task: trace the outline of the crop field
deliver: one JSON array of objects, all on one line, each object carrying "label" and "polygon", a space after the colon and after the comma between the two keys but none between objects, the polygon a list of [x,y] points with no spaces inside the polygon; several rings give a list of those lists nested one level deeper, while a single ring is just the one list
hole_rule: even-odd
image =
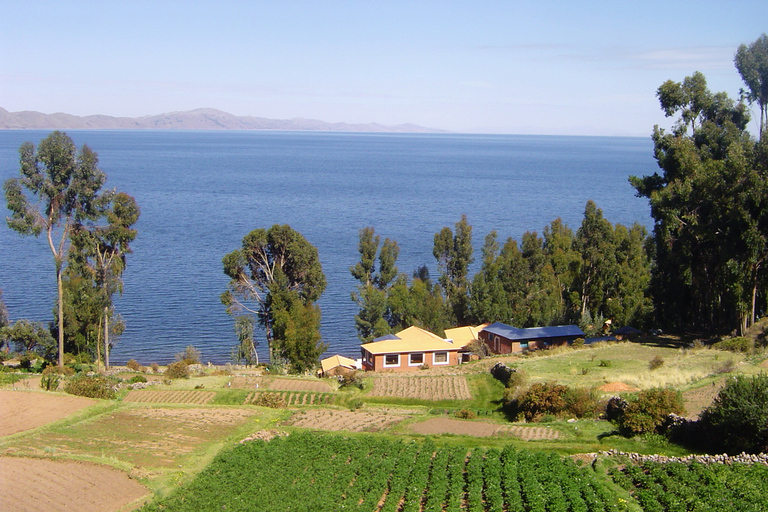
[{"label": "crop field", "polygon": [[407,398],[436,401],[443,400],[471,400],[472,396],[465,376],[459,376],[379,376],[375,378],[373,388],[368,395],[372,396]]},{"label": "crop field", "polygon": [[297,413],[284,424],[314,430],[366,432],[380,431],[406,418],[406,416],[379,411],[351,411],[343,409],[313,409]]},{"label": "crop field", "polygon": [[[306,392],[281,392],[270,392],[271,394],[276,395],[282,398],[287,406],[318,405],[328,405],[333,403],[335,396],[330,393]],[[243,405],[254,404],[258,403],[259,392],[248,393]]]},{"label": "crop field", "polygon": [[132,390],[125,396],[124,401],[129,402],[152,403],[162,403],[193,404],[200,405],[207,404],[216,396],[216,392],[193,390],[162,391]]},{"label": "crop field", "polygon": [[768,510],[768,466],[760,464],[735,464],[731,465],[715,464],[669,462],[665,463],[647,462],[640,465],[628,464],[622,468],[612,468],[610,472],[616,483],[629,491],[646,512],[689,511],[736,511],[740,512]]},{"label": "crop field", "polygon": [[523,452],[512,448],[467,450],[463,447],[438,447],[428,440],[423,443],[404,442],[369,436],[352,438],[308,433],[295,433],[268,441],[252,441],[221,454],[194,481],[178,490],[168,498],[147,506],[147,510],[189,511],[209,510],[332,511],[420,512],[457,511],[484,512],[565,511],[569,510],[589,512],[623,510],[628,497],[591,469],[578,467],[575,463],[552,454]]}]

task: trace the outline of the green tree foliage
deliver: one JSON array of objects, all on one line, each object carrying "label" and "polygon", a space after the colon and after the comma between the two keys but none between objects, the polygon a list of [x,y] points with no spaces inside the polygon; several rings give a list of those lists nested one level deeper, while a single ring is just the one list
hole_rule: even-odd
[{"label": "green tree foliage", "polygon": [[0,328],[7,326],[9,323],[9,317],[8,313],[7,308],[3,299],[1,288],[0,291]]},{"label": "green tree foliage", "polygon": [[625,409],[620,414],[617,420],[618,425],[623,434],[629,436],[655,432],[659,432],[669,414],[683,415],[685,411],[681,393],[673,389],[653,388],[639,392],[637,397],[630,398]]},{"label": "green tree foliage", "polygon": [[535,232],[524,232],[521,248],[511,237],[500,248],[497,233],[493,231],[487,235],[482,249],[483,265],[472,281],[470,304],[473,321],[477,323],[499,321],[522,327],[562,324],[586,318],[609,317],[618,325],[644,325],[653,308],[648,294],[651,261],[645,248],[647,236],[644,228],[637,224],[629,228],[608,222],[593,201],[586,204],[584,219],[576,235],[558,218],[543,230],[543,239]]},{"label": "green tree foliage", "polygon": [[732,330],[738,324],[744,330],[755,321],[756,312],[765,306],[765,296],[760,294],[766,282],[764,264],[768,249],[768,169],[764,143],[755,142],[745,130],[749,117],[745,106],[732,100],[724,93],[711,93],[702,74],[696,73],[681,83],[668,81],[659,88],[658,95],[662,108],[667,116],[679,115],[676,126],[668,133],[656,125],[653,135],[655,155],[662,172],[640,178],[632,176],[630,180],[638,195],[649,199],[655,224],[653,237],[656,260],[652,280],[657,316],[665,324]]},{"label": "green tree foliage", "polygon": [[243,238],[242,247],[226,255],[223,259],[224,273],[231,278],[227,289],[220,298],[231,315],[252,314],[265,329],[271,364],[285,359],[298,369],[307,368],[309,354],[322,352],[319,342],[319,311],[314,304],[325,290],[326,282],[316,248],[299,233],[287,225],[275,225],[270,228],[253,230]]},{"label": "green tree foliage", "polygon": [[740,45],[734,58],[734,62],[737,69],[747,87],[747,91],[742,90],[742,93],[750,104],[757,103],[760,112],[759,135],[761,139],[768,125],[768,38],[767,34],[762,34],[757,40],[748,45]]},{"label": "green tree foliage", "polygon": [[459,325],[465,325],[469,320],[469,279],[468,274],[469,266],[474,260],[472,242],[472,226],[468,223],[466,215],[462,215],[461,219],[455,224],[455,234],[450,228],[445,227],[434,236],[433,254],[437,261],[440,276],[438,281],[445,295],[446,304],[452,321]]},{"label": "green tree foliage", "polygon": [[63,365],[64,345],[64,306],[62,274],[67,258],[70,236],[74,228],[79,224],[98,218],[101,214],[100,206],[104,200],[99,192],[107,177],[99,170],[97,154],[84,145],[79,152],[70,137],[57,130],[41,141],[37,148],[30,141],[20,146],[20,177],[8,179],[4,184],[6,203],[12,214],[7,220],[8,226],[23,235],[45,236],[53,256],[57,282],[58,300],[58,353],[59,365]]},{"label": "green tree foliage", "polygon": [[235,319],[235,329],[239,343],[233,348],[231,356],[233,362],[238,363],[244,362],[247,366],[254,365],[258,365],[258,354],[256,350],[257,343],[254,339],[254,328],[255,328],[253,316],[247,315],[238,315]]},{"label": "green tree foliage", "polygon": [[[374,228],[367,227],[360,230],[358,249],[360,256],[360,261],[350,269],[352,276],[359,281],[356,292],[352,293],[351,298],[360,308],[360,312],[354,317],[359,339],[365,344],[378,337],[391,332],[391,327],[386,318],[387,312],[387,297],[390,288],[398,272],[396,262],[399,255],[399,248],[396,242],[387,238],[379,250],[380,236],[375,234]],[[378,258],[378,270],[376,264]]]},{"label": "green tree foliage", "polygon": [[710,406],[701,414],[700,421],[711,448],[717,451],[724,450],[731,455],[745,451],[749,453],[759,453],[768,451],[768,375],[762,374],[755,376],[738,376],[729,380]]},{"label": "green tree foliage", "polygon": [[56,353],[56,342],[48,328],[40,322],[35,322],[24,319],[20,319],[11,324],[0,327],[0,347],[7,349],[13,347],[13,350],[24,353],[29,352],[35,352],[48,359]]},{"label": "green tree foliage", "polygon": [[445,328],[449,325],[446,308],[438,284],[432,282],[425,266],[415,271],[410,283],[406,274],[400,274],[389,290],[387,300],[387,320],[393,331],[398,331],[411,326],[417,326],[443,337]]}]

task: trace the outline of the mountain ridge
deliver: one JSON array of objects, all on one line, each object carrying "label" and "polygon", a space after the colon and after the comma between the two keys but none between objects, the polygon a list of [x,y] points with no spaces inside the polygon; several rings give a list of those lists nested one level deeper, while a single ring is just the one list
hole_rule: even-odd
[{"label": "mountain ridge", "polygon": [[238,116],[212,108],[200,108],[188,111],[179,111],[133,118],[102,115],[79,116],[63,113],[46,114],[34,111],[10,112],[0,106],[0,130],[49,129],[158,129],[181,130],[254,130],[299,131],[360,132],[395,133],[449,133],[445,130],[428,128],[409,123],[388,126],[377,123],[348,123],[342,122],[332,123],[314,119],[297,118],[287,119],[273,119],[251,116]]}]

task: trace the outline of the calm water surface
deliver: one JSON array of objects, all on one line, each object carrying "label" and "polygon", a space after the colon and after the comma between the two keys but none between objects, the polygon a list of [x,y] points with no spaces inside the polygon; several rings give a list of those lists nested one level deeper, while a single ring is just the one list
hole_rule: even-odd
[{"label": "calm water surface", "polygon": [[[466,214],[472,227],[477,260],[484,236],[495,228],[502,240],[510,236],[519,240],[526,230],[538,231],[559,216],[575,231],[579,226],[587,200],[593,199],[612,223],[651,225],[647,201],[635,197],[626,177],[656,172],[650,138],[315,133],[299,132],[167,131],[69,131],[77,146],[87,144],[99,154],[101,169],[108,174],[107,186],[132,194],[142,208],[137,237],[124,276],[125,292],[116,305],[126,322],[126,330],[111,355],[116,364],[135,358],[144,364],[168,362],[188,344],[200,348],[204,360],[225,364],[236,341],[232,321],[218,299],[229,281],[222,271],[221,257],[239,246],[243,236],[252,229],[287,223],[317,246],[329,286],[321,299],[323,340],[330,345],[328,353],[359,357],[354,318],[357,308],[349,298],[356,284],[348,269],[357,262],[358,229],[372,225],[381,236],[396,239],[401,249],[398,267],[409,274],[420,265],[427,265],[436,277],[432,246],[434,234]],[[0,284],[11,319],[26,318],[50,322],[55,296],[53,261],[44,238],[20,237],[3,223],[0,227]],[[49,132],[27,131],[0,131],[0,180],[19,175],[18,148],[25,141],[39,142]],[[266,345],[262,343],[259,356],[266,358]]]}]

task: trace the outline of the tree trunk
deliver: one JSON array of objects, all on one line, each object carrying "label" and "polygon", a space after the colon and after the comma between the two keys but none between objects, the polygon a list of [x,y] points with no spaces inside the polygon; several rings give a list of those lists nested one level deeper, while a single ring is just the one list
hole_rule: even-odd
[{"label": "tree trunk", "polygon": [[108,307],[105,307],[105,317],[104,315],[105,320],[104,341],[105,345],[104,346],[105,350],[104,354],[105,366],[105,370],[108,371],[110,367],[109,362],[109,322]]},{"label": "tree trunk", "polygon": [[97,373],[101,373],[101,356],[100,352],[101,336],[102,319],[100,317],[99,321],[99,325],[98,330],[96,347],[97,351]]},{"label": "tree trunk", "polygon": [[64,365],[64,327],[63,304],[63,292],[62,273],[61,266],[57,263],[57,280],[58,302],[58,357],[58,365],[62,368]]}]

